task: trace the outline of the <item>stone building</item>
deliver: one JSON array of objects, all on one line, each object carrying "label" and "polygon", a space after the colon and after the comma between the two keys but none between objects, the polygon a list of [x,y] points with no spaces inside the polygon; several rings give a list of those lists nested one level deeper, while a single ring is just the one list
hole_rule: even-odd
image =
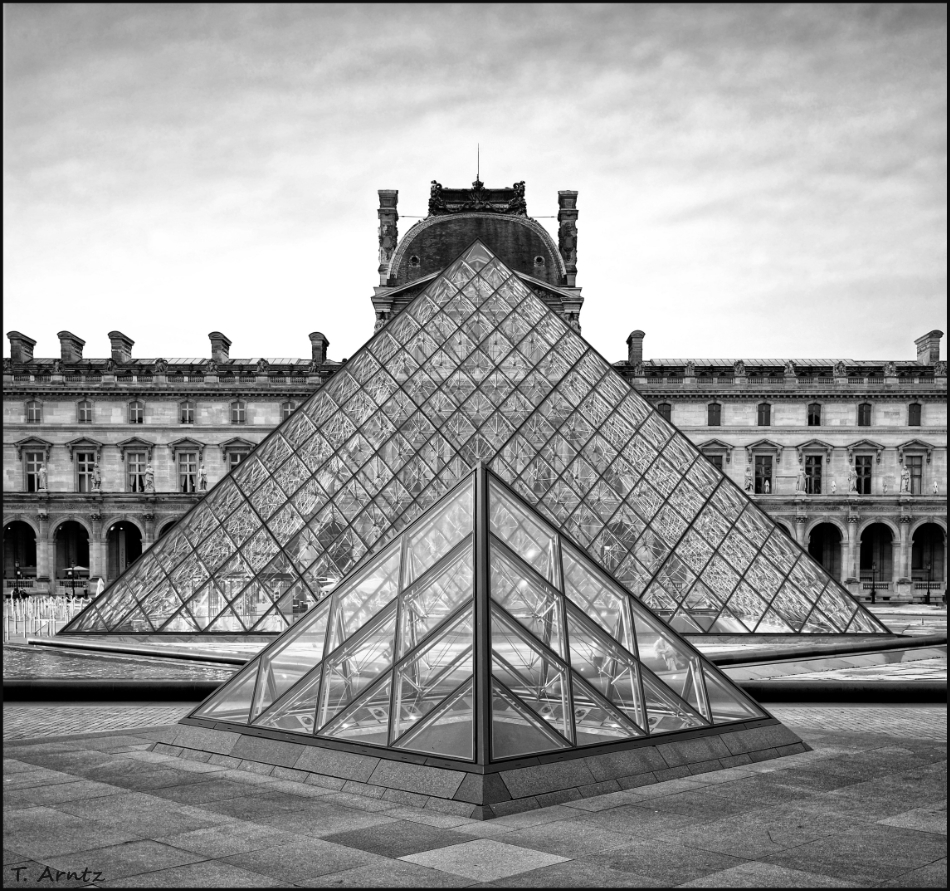
[{"label": "stone building", "polygon": [[[327,359],[327,338],[314,332],[311,359],[230,359],[228,338],[212,331],[210,359],[136,359],[131,354],[133,342],[121,332],[110,332],[111,358],[83,359],[83,340],[63,330],[59,359],[33,358],[33,339],[10,331],[11,358],[4,361],[4,585],[14,588],[18,569],[30,589],[40,592],[68,589],[71,575],[113,580],[276,425],[341,365]],[[839,359],[644,359],[642,330],[629,336],[627,358],[614,366],[855,594],[903,600],[946,588],[946,363],[939,359],[941,332],[932,331],[917,340],[917,359],[886,361]],[[535,295],[579,331],[583,299],[577,286],[577,191],[559,191],[557,241],[527,213],[524,184],[491,190],[477,179],[470,189],[449,189],[432,182],[428,215],[398,239],[398,191],[379,190],[379,282],[372,297],[378,329],[396,316],[443,268],[477,238],[489,246]]]}]

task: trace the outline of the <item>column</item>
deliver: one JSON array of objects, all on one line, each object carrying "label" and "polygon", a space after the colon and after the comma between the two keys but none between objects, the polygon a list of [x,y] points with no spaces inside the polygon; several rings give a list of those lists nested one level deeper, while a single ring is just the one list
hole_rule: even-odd
[{"label": "column", "polygon": [[807,543],[805,539],[805,525],[807,521],[807,516],[800,515],[796,515],[795,520],[795,534],[796,540],[802,548],[807,549]]},{"label": "column", "polygon": [[144,515],[143,551],[151,546],[156,541],[155,517],[154,513],[150,511]]},{"label": "column", "polygon": [[53,551],[50,539],[50,526],[48,514],[40,513],[38,519],[39,531],[36,538],[37,556],[37,579],[48,579],[53,576],[51,555]]},{"label": "column", "polygon": [[859,544],[858,540],[857,527],[859,520],[858,516],[849,516],[847,519],[847,542],[843,542],[843,546],[846,550],[846,556],[842,563],[845,579],[859,579],[859,568],[857,564],[858,550]]},{"label": "column", "polygon": [[901,516],[899,520],[900,540],[896,543],[897,557],[894,561],[895,589],[897,580],[910,578],[910,536],[909,529],[912,518],[908,516]]},{"label": "column", "polygon": [[95,592],[95,584],[94,579],[107,578],[106,557],[106,533],[104,529],[101,514],[93,514],[91,518],[92,524],[92,533],[90,537],[90,556],[89,575],[91,592]]}]

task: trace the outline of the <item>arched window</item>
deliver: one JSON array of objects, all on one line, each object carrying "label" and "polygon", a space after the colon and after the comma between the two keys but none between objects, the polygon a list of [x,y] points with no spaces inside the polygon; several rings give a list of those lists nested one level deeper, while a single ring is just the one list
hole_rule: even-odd
[{"label": "arched window", "polygon": [[871,426],[871,413],[872,407],[870,403],[861,403],[858,407],[858,426],[863,426],[867,427]]},{"label": "arched window", "polygon": [[130,424],[144,424],[144,403],[140,401],[136,400],[129,403],[128,410],[128,419]]},{"label": "arched window", "polygon": [[180,410],[179,415],[181,424],[195,424],[195,402],[188,400],[186,400],[181,402],[179,406]]},{"label": "arched window", "polygon": [[671,421],[671,415],[672,407],[670,403],[666,402],[662,402],[656,406],[658,413],[667,421]]},{"label": "arched window", "polygon": [[722,406],[718,403],[710,403],[707,407],[707,422],[709,426],[721,426],[721,412]]},{"label": "arched window", "polygon": [[42,423],[42,404],[36,400],[31,400],[26,403],[26,421],[29,423]]},{"label": "arched window", "polygon": [[821,405],[818,403],[810,403],[807,408],[807,426],[821,426]]},{"label": "arched window", "polygon": [[231,424],[244,424],[246,421],[246,403],[240,400],[236,400],[230,404],[230,420]]},{"label": "arched window", "polygon": [[88,400],[82,400],[77,405],[77,418],[79,423],[92,423],[93,419],[93,409],[92,402]]},{"label": "arched window", "polygon": [[286,401],[281,404],[281,419],[286,420],[292,414],[296,407],[295,403],[292,401]]},{"label": "arched window", "polygon": [[911,403],[908,407],[908,426],[921,426],[921,409],[922,407],[920,403]]},{"label": "arched window", "polygon": [[757,426],[771,426],[771,405],[768,403],[760,403],[757,407]]}]

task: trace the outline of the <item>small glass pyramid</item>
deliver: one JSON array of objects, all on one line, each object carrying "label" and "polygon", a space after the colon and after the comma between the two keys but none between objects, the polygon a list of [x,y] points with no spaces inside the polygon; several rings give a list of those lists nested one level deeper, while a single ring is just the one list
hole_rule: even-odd
[{"label": "small glass pyramid", "polygon": [[582,548],[550,525],[483,464],[376,555],[368,558],[310,613],[280,637],[187,717],[195,719],[472,762],[487,763],[770,717],[761,708],[589,558]]},{"label": "small glass pyramid", "polygon": [[[882,625],[652,407],[613,368],[478,241],[381,330],[330,381],[264,440],[252,454],[60,633],[234,633],[283,631],[320,602],[368,554],[378,552],[482,460],[551,523],[583,546],[588,555],[676,629],[686,633],[888,633]],[[538,554],[536,568],[543,575],[551,555]]]}]

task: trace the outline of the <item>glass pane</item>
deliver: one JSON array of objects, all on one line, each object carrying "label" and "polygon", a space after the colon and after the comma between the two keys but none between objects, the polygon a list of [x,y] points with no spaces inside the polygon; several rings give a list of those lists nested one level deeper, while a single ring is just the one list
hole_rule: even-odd
[{"label": "glass pane", "polygon": [[492,674],[543,720],[568,740],[572,739],[568,685],[566,670],[530,641],[525,633],[517,629],[492,605]]},{"label": "glass pane", "polygon": [[333,593],[333,606],[329,624],[330,628],[327,650],[331,652],[378,614],[380,610],[394,599],[398,590],[400,555],[400,543],[396,542],[390,546],[351,582],[341,586]]},{"label": "glass pane", "polygon": [[727,683],[708,669],[704,669],[705,682],[713,723],[722,723],[766,717],[766,714],[738,689]]},{"label": "glass pane", "polygon": [[407,555],[404,584],[408,585],[473,530],[474,493],[473,481],[470,480],[435,513],[410,534],[407,543]]},{"label": "glass pane", "polygon": [[394,604],[375,622],[356,637],[348,641],[331,656],[325,660],[323,672],[324,676],[320,697],[320,706],[318,726],[322,727],[335,716],[392,665],[396,618]]},{"label": "glass pane", "polygon": [[398,667],[396,671],[396,687],[395,712],[393,718],[393,738],[399,738],[424,716],[433,710],[473,672],[473,645],[474,611],[468,609],[453,623],[447,627],[419,653]]},{"label": "glass pane", "polygon": [[570,643],[571,666],[587,683],[640,727],[646,727],[638,681],[639,671],[635,660],[593,626],[581,620],[574,608],[569,604],[567,613],[568,635]]},{"label": "glass pane", "polygon": [[652,679],[649,673],[644,671],[642,675],[644,695],[649,716],[649,732],[653,734],[664,733],[706,726],[706,722],[682,702],[672,695],[658,682]]},{"label": "glass pane", "polygon": [[473,596],[473,574],[471,538],[458,556],[444,567],[436,577],[402,595],[400,613],[400,625],[397,650],[400,658],[416,646],[440,623],[455,611],[463,601]]},{"label": "glass pane", "polygon": [[390,674],[382,683],[370,691],[323,730],[321,736],[383,746],[387,745],[388,739],[392,678]]},{"label": "glass pane", "polygon": [[284,639],[281,643],[261,656],[261,681],[258,687],[252,717],[252,721],[323,659],[330,602],[328,600],[298,624]]},{"label": "glass pane", "polygon": [[447,699],[445,703],[423,721],[419,723],[397,743],[397,747],[424,753],[472,760],[474,756],[474,703],[473,682],[469,681]]},{"label": "glass pane", "polygon": [[254,661],[215,693],[190,716],[243,724],[247,724],[257,673],[258,665]]},{"label": "glass pane", "polygon": [[566,594],[584,614],[588,616],[604,629],[611,638],[617,640],[632,653],[636,653],[631,616],[630,597],[615,585],[611,584],[598,573],[588,566],[579,552],[565,543],[563,547],[563,554],[565,581],[564,588]]},{"label": "glass pane", "polygon": [[513,551],[553,584],[558,585],[556,538],[552,531],[540,523],[503,492],[498,485],[491,481],[489,518],[491,531],[509,546]]},{"label": "glass pane", "polygon": [[491,545],[491,596],[540,641],[562,658],[566,659],[559,593],[537,583],[525,572],[520,570],[493,541]]},{"label": "glass pane", "polygon": [[613,742],[619,740],[643,736],[643,732],[572,672],[571,675],[574,723],[576,730],[576,746],[582,746]]},{"label": "glass pane", "polygon": [[255,725],[310,735],[314,729],[314,720],[322,673],[322,669],[318,666],[297,685],[289,691],[283,700],[278,702],[266,713],[256,720]]},{"label": "glass pane", "polygon": [[566,743],[550,730],[525,706],[518,702],[515,696],[502,688],[497,682],[492,682],[492,758],[495,760],[540,753],[566,747]]}]

